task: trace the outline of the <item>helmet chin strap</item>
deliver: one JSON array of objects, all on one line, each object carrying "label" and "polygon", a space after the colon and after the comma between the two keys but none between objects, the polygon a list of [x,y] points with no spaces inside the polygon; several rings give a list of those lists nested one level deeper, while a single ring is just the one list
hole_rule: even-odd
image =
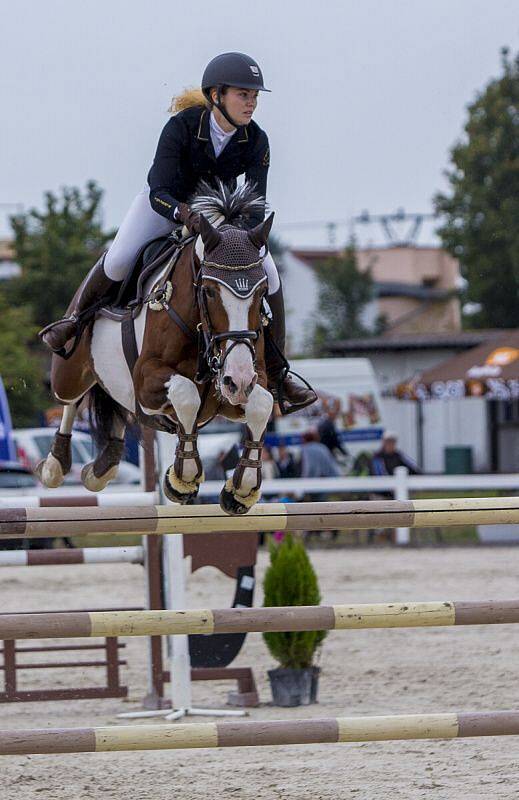
[{"label": "helmet chin strap", "polygon": [[217,100],[216,102],[211,99],[211,104],[216,107],[228,122],[235,128],[241,127],[241,125],[232,119],[224,107],[221,101],[222,95],[221,87],[219,86],[217,89]]}]

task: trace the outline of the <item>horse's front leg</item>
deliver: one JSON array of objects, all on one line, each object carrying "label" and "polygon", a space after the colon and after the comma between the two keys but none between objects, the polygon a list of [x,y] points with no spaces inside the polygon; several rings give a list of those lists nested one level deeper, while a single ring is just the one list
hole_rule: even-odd
[{"label": "horse's front leg", "polygon": [[191,502],[195,499],[198,493],[200,484],[204,478],[203,469],[197,448],[197,435],[196,423],[201,402],[198,389],[194,381],[177,374],[172,376],[166,384],[167,394],[168,399],[174,409],[177,420],[178,429],[174,463],[169,467],[164,476],[164,492],[171,501],[183,504]]},{"label": "horse's front leg", "polygon": [[244,444],[244,451],[234,471],[232,478],[226,482],[220,496],[220,504],[223,510],[232,515],[239,515],[247,513],[252,506],[257,503],[260,497],[261,477],[261,455],[265,430],[272,411],[273,403],[273,396],[264,388],[256,383],[245,407],[245,413],[247,429],[247,439]]},{"label": "horse's front leg", "polygon": [[144,410],[150,413],[162,413],[172,417],[178,428],[178,441],[176,446],[174,463],[167,469],[164,478],[164,492],[171,501],[183,504],[190,502],[197,496],[200,484],[204,478],[202,466],[196,445],[197,439],[196,422],[201,402],[198,388],[194,382],[164,365],[159,367],[155,362],[152,370],[142,370],[142,388],[137,395]]}]

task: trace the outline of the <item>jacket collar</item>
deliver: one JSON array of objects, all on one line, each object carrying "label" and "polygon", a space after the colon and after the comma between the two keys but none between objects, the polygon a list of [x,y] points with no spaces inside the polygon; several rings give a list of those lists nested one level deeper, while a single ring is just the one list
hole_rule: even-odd
[{"label": "jacket collar", "polygon": [[[198,141],[210,142],[210,113],[208,109],[203,109],[200,119],[198,128],[197,137]],[[239,143],[246,143],[249,139],[247,126],[239,126],[237,129],[237,134],[235,139],[233,136],[233,140]]]}]

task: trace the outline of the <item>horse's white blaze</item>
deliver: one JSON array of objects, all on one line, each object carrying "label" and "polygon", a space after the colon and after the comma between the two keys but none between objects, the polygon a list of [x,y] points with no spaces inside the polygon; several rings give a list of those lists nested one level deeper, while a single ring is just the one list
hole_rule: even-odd
[{"label": "horse's white blaze", "polygon": [[[272,411],[273,403],[273,397],[269,392],[257,383],[251,393],[245,408],[246,423],[250,429],[253,440],[258,441],[262,435],[266,427]],[[246,468],[243,477],[238,493],[245,497],[256,487],[257,475],[256,470],[251,468]],[[258,458],[259,450],[251,450],[250,457],[254,459]]]},{"label": "horse's white blaze", "polygon": [[[246,395],[246,390],[257,378],[250,349],[246,344],[237,344],[231,351],[225,361],[220,387],[222,395],[233,405],[250,403],[250,396]],[[224,286],[220,286],[220,294],[223,306],[228,316],[228,330],[249,330],[249,311],[254,298],[254,294],[247,298],[239,298]],[[223,383],[223,379],[228,375],[239,389],[234,393],[230,392],[228,388]],[[233,342],[227,342],[227,349],[231,346]]]},{"label": "horse's white blaze", "polygon": [[[198,390],[194,382],[183,376],[179,375],[173,375],[165,384],[168,398],[176,413],[178,419],[183,428],[186,433],[192,433],[195,427],[198,411],[200,407],[200,398]],[[197,468],[195,460],[190,458],[184,460],[182,479],[187,482],[191,482],[195,479]],[[193,449],[192,443],[185,443],[185,450],[189,451]]]}]

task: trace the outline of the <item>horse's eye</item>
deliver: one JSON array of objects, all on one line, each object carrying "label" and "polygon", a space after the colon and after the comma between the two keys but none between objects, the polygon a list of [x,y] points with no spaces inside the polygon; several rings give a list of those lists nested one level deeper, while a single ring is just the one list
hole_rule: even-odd
[{"label": "horse's eye", "polygon": [[208,299],[214,299],[216,295],[214,289],[210,288],[211,287],[206,287],[205,289],[205,293]]}]

